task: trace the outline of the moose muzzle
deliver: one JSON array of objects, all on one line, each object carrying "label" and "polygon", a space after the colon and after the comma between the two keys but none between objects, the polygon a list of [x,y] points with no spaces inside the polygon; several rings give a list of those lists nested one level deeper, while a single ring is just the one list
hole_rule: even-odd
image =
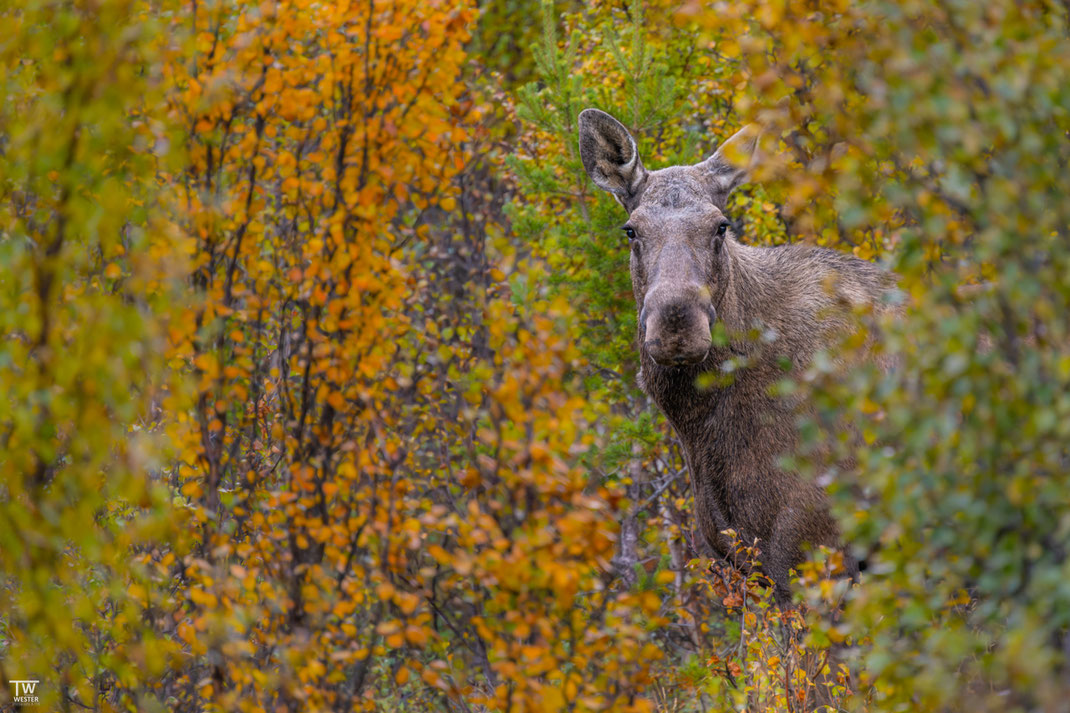
[{"label": "moose muzzle", "polygon": [[655,287],[646,296],[640,316],[640,326],[644,349],[657,364],[666,366],[702,363],[711,348],[711,327],[716,319],[716,312],[712,304],[709,289],[702,284],[686,284],[668,289]]}]

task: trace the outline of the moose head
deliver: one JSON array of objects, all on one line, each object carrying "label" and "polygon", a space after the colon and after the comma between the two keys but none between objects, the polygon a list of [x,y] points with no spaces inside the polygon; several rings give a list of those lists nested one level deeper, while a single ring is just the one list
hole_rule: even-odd
[{"label": "moose head", "polygon": [[639,335],[641,347],[658,365],[669,366],[701,363],[711,348],[711,328],[717,318],[717,309],[728,283],[725,241],[733,237],[733,226],[723,212],[730,192],[745,180],[755,154],[760,131],[756,125],[748,125],[725,142],[711,157],[695,165],[670,167],[649,171],[643,167],[635,140],[620,122],[601,110],[587,109],[579,115],[579,148],[584,168],[597,186],[611,193],[630,214],[623,230],[631,245],[630,269],[639,315]]}]

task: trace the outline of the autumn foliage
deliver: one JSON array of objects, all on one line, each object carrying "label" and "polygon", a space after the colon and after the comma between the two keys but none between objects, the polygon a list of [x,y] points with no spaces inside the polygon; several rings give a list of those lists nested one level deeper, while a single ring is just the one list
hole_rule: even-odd
[{"label": "autumn foliage", "polygon": [[[1066,499],[1069,353],[1066,329],[1070,67],[1067,8],[1044,2],[650,2],[567,4],[454,0],[107,2],[20,1],[0,9],[0,710],[14,705],[9,680],[38,679],[41,711],[558,711],[1061,710],[1070,689],[1070,522]],[[777,610],[764,579],[700,557],[693,544],[688,473],[671,431],[635,384],[635,318],[619,206],[589,183],[576,152],[576,117],[590,105],[615,113],[637,138],[650,167],[697,162],[746,121],[761,121],[775,150],[731,208],[750,244],[810,241],[883,262],[900,274],[910,307],[880,346],[897,368],[837,374],[819,359],[802,385],[819,406],[792,466],[830,486],[847,538],[870,563],[859,588],[830,576],[836,557],[821,551],[797,572],[797,610]],[[761,543],[739,542],[740,553],[761,559]]]}]

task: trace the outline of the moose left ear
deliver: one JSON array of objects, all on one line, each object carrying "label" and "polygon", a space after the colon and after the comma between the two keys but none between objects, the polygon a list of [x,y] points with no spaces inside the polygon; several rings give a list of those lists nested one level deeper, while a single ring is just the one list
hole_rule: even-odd
[{"label": "moose left ear", "polygon": [[579,114],[579,145],[581,160],[586,171],[596,185],[612,194],[630,212],[634,209],[644,185],[647,172],[641,162],[636,142],[624,126],[610,115],[597,109],[589,108]]},{"label": "moose left ear", "polygon": [[748,180],[751,170],[757,161],[758,151],[758,143],[762,129],[758,124],[749,124],[737,132],[720,146],[712,156],[696,166],[703,171],[709,184],[716,206],[723,208],[731,192],[737,187]]}]

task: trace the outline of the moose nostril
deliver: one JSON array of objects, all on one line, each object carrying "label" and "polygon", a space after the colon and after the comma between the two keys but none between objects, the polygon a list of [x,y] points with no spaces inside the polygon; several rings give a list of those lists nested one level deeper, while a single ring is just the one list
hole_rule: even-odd
[{"label": "moose nostril", "polygon": [[707,306],[707,312],[710,328],[716,323],[717,317],[717,313],[715,307],[711,304]]},{"label": "moose nostril", "polygon": [[647,310],[645,306],[641,310],[639,316],[639,325],[642,332],[645,332],[646,328]]}]

